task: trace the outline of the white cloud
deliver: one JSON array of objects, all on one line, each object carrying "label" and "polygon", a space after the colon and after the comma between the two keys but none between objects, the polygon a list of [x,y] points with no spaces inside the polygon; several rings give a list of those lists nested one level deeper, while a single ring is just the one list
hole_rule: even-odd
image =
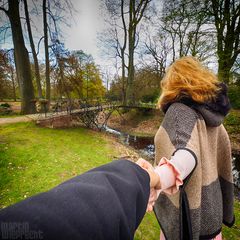
[{"label": "white cloud", "polygon": [[80,49],[87,53],[92,55],[98,64],[102,63],[99,56],[99,51],[97,45],[97,32],[101,31],[104,26],[104,22],[101,16],[100,11],[100,0],[81,0],[79,1],[74,1],[74,6],[77,11],[75,15],[70,28],[64,26],[64,36],[66,49],[67,48],[71,50],[76,50]]}]

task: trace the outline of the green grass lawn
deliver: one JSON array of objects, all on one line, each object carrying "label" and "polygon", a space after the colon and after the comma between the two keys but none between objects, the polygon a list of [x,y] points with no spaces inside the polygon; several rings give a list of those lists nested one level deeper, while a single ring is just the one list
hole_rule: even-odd
[{"label": "green grass lawn", "polygon": [[[120,150],[116,148],[112,141],[108,140],[104,134],[81,128],[59,129],[50,129],[37,127],[32,123],[19,123],[15,124],[4,125],[0,126],[0,208],[5,207],[17,202],[27,197],[49,189],[70,178],[97,166],[107,163],[120,154]],[[135,240],[159,240],[159,227],[153,213],[147,213],[136,233]],[[240,203],[236,202],[235,206],[236,224],[232,229],[228,229],[224,228],[224,235],[225,239],[240,239]]]},{"label": "green grass lawn", "polygon": [[76,175],[95,167],[108,162],[112,160],[113,156],[117,156],[117,150],[113,149],[101,134],[82,128],[62,129],[50,129],[37,127],[32,123],[19,123],[0,126],[0,166],[1,172],[0,176],[1,202],[1,207],[7,206],[34,194],[48,189]]},{"label": "green grass lawn", "polygon": [[24,116],[19,113],[13,112],[6,114],[0,114],[0,118],[13,118],[22,116]]}]

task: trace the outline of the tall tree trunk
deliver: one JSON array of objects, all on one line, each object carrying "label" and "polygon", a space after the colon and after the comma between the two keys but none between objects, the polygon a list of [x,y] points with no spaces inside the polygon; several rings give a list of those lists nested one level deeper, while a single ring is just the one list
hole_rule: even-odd
[{"label": "tall tree trunk", "polygon": [[24,5],[26,20],[28,32],[30,44],[34,61],[35,73],[36,82],[37,86],[38,96],[39,98],[43,98],[41,84],[40,74],[39,69],[39,65],[37,56],[34,43],[32,34],[30,21],[28,9],[27,0],[24,0]]},{"label": "tall tree trunk", "polygon": [[136,27],[134,21],[135,4],[135,0],[130,0],[129,7],[129,19],[128,38],[128,52],[129,56],[128,63],[128,73],[127,86],[126,93],[127,103],[128,105],[132,105],[134,102],[134,93],[133,89],[134,73],[134,48],[135,42],[135,29]]},{"label": "tall tree trunk", "polygon": [[43,0],[43,20],[44,36],[45,54],[45,69],[46,87],[46,98],[48,101],[48,107],[50,103],[50,84],[50,71],[49,56],[49,52],[48,47],[49,49],[48,42],[48,32],[47,15],[47,8],[46,3],[47,5],[47,0]]},{"label": "tall tree trunk", "polygon": [[11,26],[12,31],[12,35],[14,47],[14,51],[16,62],[16,70],[20,85],[19,84],[21,95],[21,112],[25,114],[35,113],[36,111],[34,92],[32,81],[31,71],[29,57],[28,52],[25,46],[22,30],[19,11],[19,1],[15,0],[8,0],[9,6],[8,14]]},{"label": "tall tree trunk", "polygon": [[230,75],[231,65],[225,60],[221,58],[219,58],[218,63],[218,76],[219,80],[224,82],[228,84],[230,79]]},{"label": "tall tree trunk", "polygon": [[[19,78],[17,72],[17,68],[16,70],[16,81],[19,88],[20,89],[20,83]],[[16,55],[14,50],[13,52],[14,60],[15,66],[16,68]],[[20,90],[20,91],[21,91],[22,90]]]},{"label": "tall tree trunk", "polygon": [[122,99],[123,105],[127,105],[126,88],[126,70],[125,57],[125,53],[127,45],[127,36],[128,36],[126,23],[124,15],[124,0],[121,0],[121,17],[123,28],[124,34],[123,43],[122,47],[120,47],[121,56],[122,66]]},{"label": "tall tree trunk", "polygon": [[211,8],[214,19],[215,25],[217,32],[217,48],[218,62],[219,64],[218,69],[218,73],[219,79],[229,84],[230,76],[230,71],[240,52],[240,17],[239,13],[240,9],[240,1],[227,1],[211,0]]},{"label": "tall tree trunk", "polygon": [[14,77],[14,72],[12,66],[10,72],[11,70],[11,77],[13,92],[13,96],[15,102],[16,100],[16,89]]},{"label": "tall tree trunk", "polygon": [[59,75],[58,88],[59,97],[61,100],[65,91],[64,87],[64,83],[63,70],[61,60],[59,55],[57,55],[56,58],[59,68]]},{"label": "tall tree trunk", "polygon": [[135,71],[134,66],[134,45],[135,41],[133,39],[129,38],[129,54],[128,71],[128,81],[126,93],[127,103],[130,105],[134,104],[134,90],[133,88]]},{"label": "tall tree trunk", "polygon": [[81,99],[83,95],[82,91],[83,87],[83,84],[81,80],[80,84],[77,80],[76,82],[77,76],[77,72],[75,72],[75,77],[74,84],[76,89],[78,93],[79,99]]},{"label": "tall tree trunk", "polygon": [[134,51],[136,47],[137,43],[136,42],[136,36],[137,26],[141,20],[143,16],[145,10],[147,6],[150,2],[152,0],[139,0],[141,1],[130,0],[129,3],[129,15],[128,36],[128,70],[127,89],[126,93],[127,103],[129,105],[133,105],[135,101],[134,90],[134,77],[135,73],[134,64]]},{"label": "tall tree trunk", "polygon": [[122,101],[123,105],[126,105],[126,88],[125,83],[126,79],[125,68],[125,60],[124,51],[125,50],[121,49],[122,61]]},{"label": "tall tree trunk", "polygon": [[[68,92],[64,83],[64,71],[63,67],[64,68],[63,64],[63,60],[60,58],[58,58],[59,71],[60,77],[61,93],[62,94],[65,92],[68,98]],[[61,96],[62,98],[62,95]]]}]

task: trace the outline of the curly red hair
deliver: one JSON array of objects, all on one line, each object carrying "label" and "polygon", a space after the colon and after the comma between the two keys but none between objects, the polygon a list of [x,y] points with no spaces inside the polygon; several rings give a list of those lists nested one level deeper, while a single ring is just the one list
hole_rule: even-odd
[{"label": "curly red hair", "polygon": [[161,83],[161,87],[162,91],[158,103],[158,107],[161,107],[166,104],[170,102],[176,101],[184,97],[190,97],[195,101],[201,103],[214,99],[216,95],[219,90],[218,84],[219,82],[217,76],[212,72],[206,68],[194,57],[187,56],[181,58],[177,60],[168,68],[166,73]]}]

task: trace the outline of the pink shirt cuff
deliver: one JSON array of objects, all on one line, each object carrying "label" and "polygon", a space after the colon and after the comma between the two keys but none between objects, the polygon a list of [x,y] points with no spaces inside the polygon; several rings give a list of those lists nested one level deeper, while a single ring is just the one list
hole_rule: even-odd
[{"label": "pink shirt cuff", "polygon": [[161,190],[165,192],[165,193],[172,194],[176,193],[179,189],[179,185],[180,187],[183,183],[183,179],[181,179],[181,176],[179,170],[175,168],[175,167],[168,159],[164,158],[163,157],[160,161],[159,165],[155,168],[155,172],[159,175],[160,179],[161,186]]},{"label": "pink shirt cuff", "polygon": [[165,193],[172,194],[176,193],[179,189],[179,187],[183,184],[183,180],[189,175],[195,166],[196,165],[196,161],[193,155],[187,150],[183,149],[178,149],[175,153],[171,158],[170,160],[164,157],[161,159],[158,165],[155,169],[155,172],[159,175],[161,184],[161,190],[159,191],[164,191]]}]

